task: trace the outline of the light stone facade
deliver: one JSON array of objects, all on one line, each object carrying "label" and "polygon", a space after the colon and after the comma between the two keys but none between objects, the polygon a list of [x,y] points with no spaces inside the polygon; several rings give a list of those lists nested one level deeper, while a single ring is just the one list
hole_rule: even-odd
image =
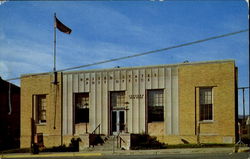
[{"label": "light stone facade", "polygon": [[[121,68],[79,71],[58,73],[58,83],[53,85],[54,74],[23,75],[21,81],[21,147],[30,147],[31,139],[31,118],[35,116],[34,96],[42,94],[46,94],[46,114],[47,120],[45,124],[36,124],[36,133],[40,132],[44,134],[44,143],[46,147],[68,144],[73,137],[77,137],[93,131],[100,124],[100,134],[112,135],[112,112],[116,111],[110,107],[111,99],[110,94],[113,92],[124,92],[125,96],[126,108],[124,109],[124,116],[126,132],[121,132],[125,134],[132,133],[147,133],[151,135],[156,136],[159,141],[171,144],[177,144],[186,142],[191,143],[234,143],[236,128],[235,124],[237,111],[236,101],[237,75],[235,64],[233,60],[225,60],[221,61],[212,61],[192,63],[185,63],[170,65],[163,65],[139,67]],[[147,90],[163,90],[164,120],[161,122],[148,122],[147,101]],[[211,87],[213,96],[213,120],[199,122],[199,90],[204,87]],[[89,123],[85,123],[75,124],[74,99],[76,93],[89,93]]]}]

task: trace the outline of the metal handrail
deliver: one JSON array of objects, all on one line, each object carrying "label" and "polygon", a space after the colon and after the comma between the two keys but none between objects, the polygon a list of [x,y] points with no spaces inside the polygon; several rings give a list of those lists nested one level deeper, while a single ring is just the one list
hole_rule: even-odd
[{"label": "metal handrail", "polygon": [[100,136],[100,125],[102,124],[99,124],[94,130],[91,134],[96,134],[96,130],[99,128],[99,133],[98,133]]},{"label": "metal handrail", "polygon": [[[118,133],[118,135],[117,135],[117,148],[121,148],[121,141],[123,141],[123,143],[126,143],[126,141],[120,135],[121,132]],[[120,141],[118,142],[118,140]],[[119,140],[120,139],[120,140]]]}]

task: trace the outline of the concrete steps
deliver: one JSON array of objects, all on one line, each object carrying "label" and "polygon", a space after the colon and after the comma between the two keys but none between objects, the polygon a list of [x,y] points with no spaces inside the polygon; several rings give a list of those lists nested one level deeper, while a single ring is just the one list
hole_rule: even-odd
[{"label": "concrete steps", "polygon": [[117,148],[117,140],[116,136],[101,136],[101,138],[102,138],[104,142],[103,144],[99,144],[94,146],[89,147],[88,150],[91,151],[107,151],[118,150],[122,150],[119,148]]}]

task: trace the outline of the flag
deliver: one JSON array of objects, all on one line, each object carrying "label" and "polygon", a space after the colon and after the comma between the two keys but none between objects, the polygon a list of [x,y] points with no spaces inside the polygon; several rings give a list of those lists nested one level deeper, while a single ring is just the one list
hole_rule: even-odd
[{"label": "flag", "polygon": [[65,34],[70,34],[72,30],[63,24],[62,22],[57,19],[57,17],[55,17],[55,27],[62,32],[67,33]]}]

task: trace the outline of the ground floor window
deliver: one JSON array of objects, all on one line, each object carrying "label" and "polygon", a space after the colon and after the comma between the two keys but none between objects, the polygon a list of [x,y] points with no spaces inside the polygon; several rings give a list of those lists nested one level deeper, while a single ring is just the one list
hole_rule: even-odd
[{"label": "ground floor window", "polygon": [[164,121],[164,91],[161,89],[157,90],[148,90],[147,93],[147,98],[148,114],[148,122]]},{"label": "ground floor window", "polygon": [[200,121],[209,120],[213,120],[213,112],[212,95],[212,88],[208,87],[210,88],[200,88],[200,96],[199,94],[200,102],[200,114],[199,112],[200,117]]},{"label": "ground floor window", "polygon": [[88,123],[89,121],[89,93],[75,93],[75,104],[74,102],[75,108],[75,121],[76,125],[78,123]]},{"label": "ground floor window", "polygon": [[39,123],[46,123],[46,107],[47,103],[46,99],[46,95],[36,95],[36,122]]}]

